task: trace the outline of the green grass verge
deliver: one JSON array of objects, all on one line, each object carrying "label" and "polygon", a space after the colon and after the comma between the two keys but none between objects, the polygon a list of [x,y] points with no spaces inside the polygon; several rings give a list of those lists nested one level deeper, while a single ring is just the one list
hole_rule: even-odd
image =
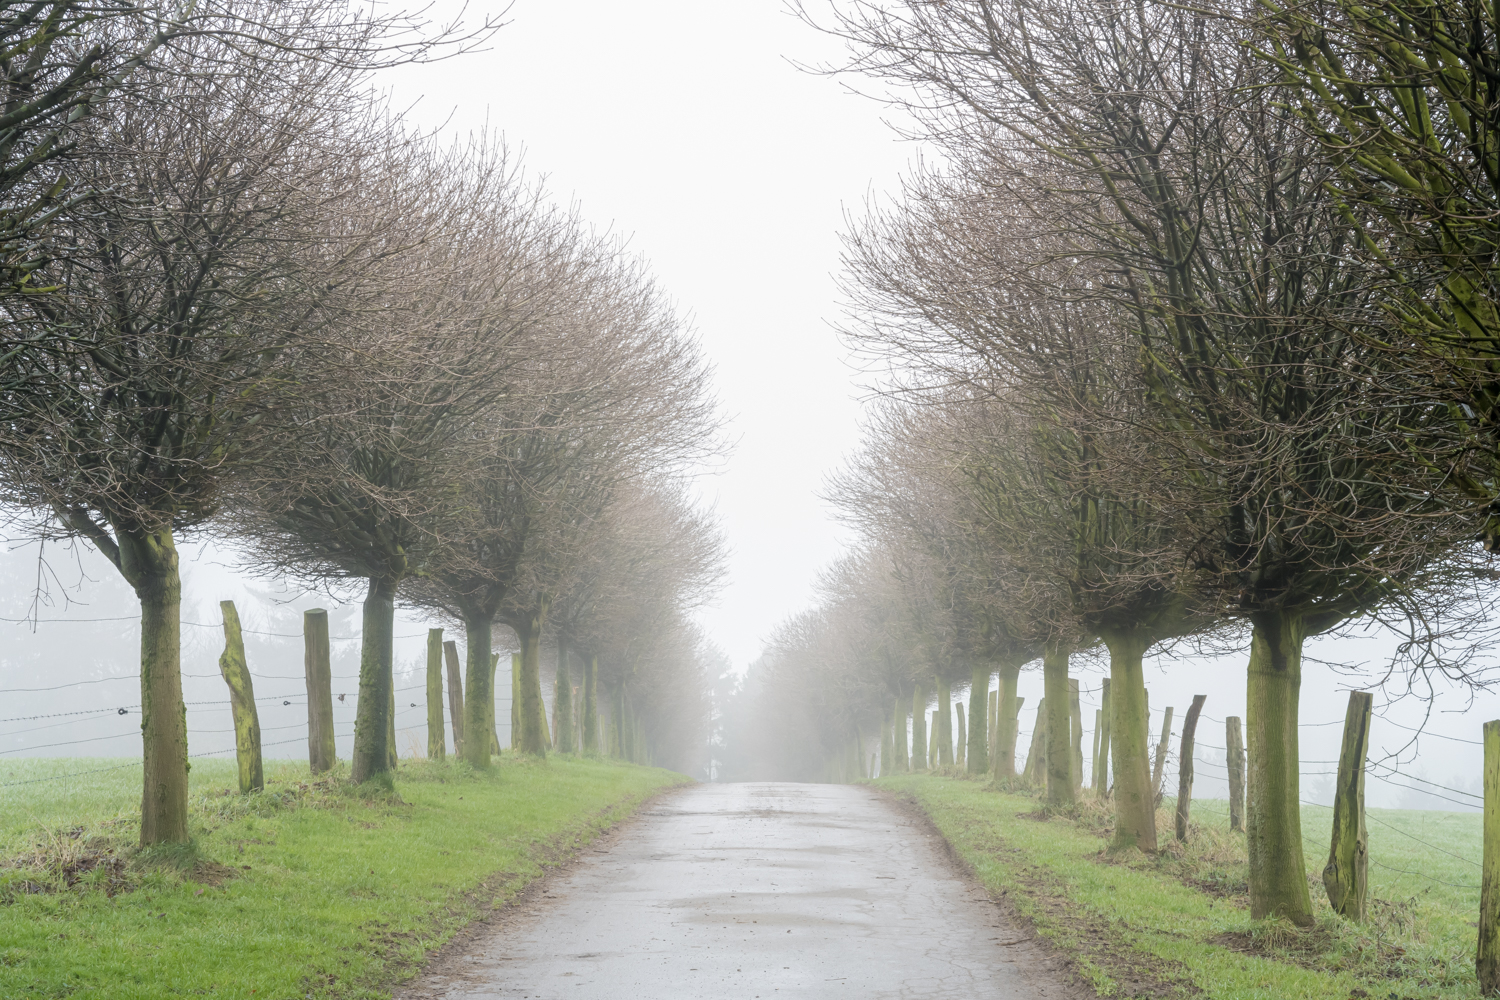
[{"label": "green grass verge", "polygon": [[1216,1000],[1340,1000],[1367,996],[1377,1000],[1467,1000],[1479,995],[1473,969],[1478,892],[1482,826],[1479,814],[1373,810],[1369,811],[1371,917],[1361,926],[1332,914],[1319,880],[1328,845],[1331,809],[1304,806],[1304,838],[1318,926],[1300,932],[1284,921],[1255,922],[1249,919],[1244,836],[1228,832],[1227,802],[1195,801],[1191,837],[1185,846],[1172,839],[1169,800],[1158,816],[1162,853],[1149,859],[1136,852],[1116,857],[1105,850],[1108,816],[1096,803],[1082,806],[1074,819],[1038,818],[1039,800],[1028,795],[1001,792],[983,782],[916,774],[873,782],[920,807],[991,892],[1004,898],[1073,961],[1076,972],[1104,997],[1208,995]]},{"label": "green grass verge", "polygon": [[[387,997],[390,985],[413,974],[425,955],[660,790],[688,780],[671,772],[613,762],[552,757],[544,762],[507,757],[486,775],[459,764],[402,762],[393,795],[364,796],[341,780],[309,781],[305,765],[267,761],[267,791],[246,797],[232,791],[233,762],[194,763],[191,850],[136,853],[139,770],[124,769],[0,789],[0,997],[157,998],[176,996],[248,998]],[[0,784],[118,764],[118,761],[13,761],[0,770]]]}]

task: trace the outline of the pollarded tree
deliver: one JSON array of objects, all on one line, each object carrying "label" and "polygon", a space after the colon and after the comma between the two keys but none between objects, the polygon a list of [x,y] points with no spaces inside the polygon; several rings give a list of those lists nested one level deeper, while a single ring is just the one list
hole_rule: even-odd
[{"label": "pollarded tree", "polygon": [[[141,843],[186,840],[187,746],[180,677],[178,537],[217,516],[229,477],[260,457],[263,440],[249,414],[259,393],[279,376],[288,343],[319,335],[345,288],[371,259],[348,194],[381,137],[358,70],[336,63],[276,58],[242,39],[235,46],[209,33],[161,49],[143,84],[103,104],[73,128],[77,177],[98,196],[52,222],[73,249],[32,273],[38,282],[64,291],[4,298],[7,350],[0,368],[0,488],[6,502],[38,517],[41,532],[84,536],[113,562],[140,598],[144,771]],[[335,47],[362,42],[331,7],[255,8],[283,30]]]}]

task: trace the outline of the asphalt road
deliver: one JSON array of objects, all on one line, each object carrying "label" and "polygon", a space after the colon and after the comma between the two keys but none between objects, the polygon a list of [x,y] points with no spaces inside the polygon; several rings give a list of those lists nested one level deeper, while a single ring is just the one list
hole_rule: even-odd
[{"label": "asphalt road", "polygon": [[1011,1000],[1069,997],[1073,992],[1052,972],[1052,964],[950,860],[938,838],[871,790],[860,786],[792,784],[699,784],[671,794],[549,881],[487,934],[460,942],[399,996],[408,998],[572,1000],[632,1000],[636,998],[987,998]]}]

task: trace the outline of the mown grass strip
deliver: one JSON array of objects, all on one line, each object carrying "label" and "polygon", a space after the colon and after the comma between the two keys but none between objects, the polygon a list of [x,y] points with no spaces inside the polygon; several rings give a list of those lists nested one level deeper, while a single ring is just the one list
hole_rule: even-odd
[{"label": "mown grass strip", "polygon": [[[1169,819],[1159,823],[1166,851],[1156,858],[1110,856],[1099,825],[1059,818],[1040,819],[1037,799],[998,791],[980,782],[916,774],[874,782],[920,807],[992,893],[1003,896],[1063,953],[1072,958],[1078,974],[1103,996],[1207,996],[1219,1000],[1341,1000],[1362,996],[1403,1000],[1452,1000],[1475,997],[1472,920],[1478,892],[1433,882],[1434,877],[1461,884],[1466,855],[1478,852],[1477,818],[1464,814],[1379,812],[1391,830],[1378,840],[1372,829],[1371,860],[1429,877],[1393,873],[1372,865],[1372,894],[1379,900],[1367,925],[1353,925],[1330,913],[1320,883],[1312,890],[1320,920],[1312,933],[1249,920],[1245,891],[1243,837],[1227,832],[1227,810],[1219,803],[1195,802],[1196,833],[1185,850],[1172,843]],[[1310,806],[1305,816],[1308,861],[1314,880],[1327,850],[1327,810]],[[1458,857],[1440,855],[1404,834],[1416,831]]]},{"label": "mown grass strip", "polygon": [[[489,774],[475,774],[461,765],[402,764],[393,797],[363,798],[338,785],[309,785],[294,765],[279,765],[264,795],[241,797],[204,780],[194,797],[195,842],[193,851],[131,856],[119,891],[120,876],[101,866],[62,890],[13,853],[0,878],[0,996],[141,999],[175,996],[380,998],[461,927],[506,900],[562,857],[584,845],[655,792],[687,780],[671,772],[605,761],[550,759],[544,762],[507,758]],[[30,828],[30,842],[21,844],[14,813],[7,809],[8,846],[29,851],[34,862],[75,852],[128,851],[131,823],[110,804],[118,789],[106,786],[91,807],[69,791],[81,829],[48,805],[39,790],[31,813],[51,817],[51,829]]]}]

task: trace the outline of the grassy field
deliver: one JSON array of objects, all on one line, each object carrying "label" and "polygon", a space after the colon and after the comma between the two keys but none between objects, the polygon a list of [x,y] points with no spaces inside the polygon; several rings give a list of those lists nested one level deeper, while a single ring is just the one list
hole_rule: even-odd
[{"label": "grassy field", "polygon": [[920,806],[992,892],[1003,897],[1074,961],[1076,971],[1106,997],[1201,995],[1220,1000],[1474,998],[1478,993],[1473,969],[1479,876],[1480,814],[1375,810],[1369,812],[1371,919],[1361,927],[1333,915],[1319,880],[1328,846],[1331,809],[1304,806],[1304,838],[1318,926],[1300,932],[1284,921],[1249,920],[1244,836],[1228,832],[1226,802],[1194,802],[1194,829],[1185,847],[1172,838],[1169,800],[1158,815],[1161,855],[1112,857],[1104,850],[1109,816],[1096,805],[1081,807],[1076,819],[1039,818],[1037,798],[999,792],[979,781],[929,776],[897,776],[874,783]]},{"label": "grassy field", "polygon": [[61,781],[18,782],[116,766],[120,761],[13,761],[0,766],[0,997],[157,998],[177,996],[238,998],[381,997],[464,924],[507,900],[535,876],[629,813],[651,793],[687,779],[670,772],[612,762],[550,758],[544,762],[505,758],[490,774],[476,774],[463,765],[402,762],[393,795],[362,796],[340,779],[310,782],[304,765],[268,761],[266,792],[244,797],[232,791],[233,761],[194,762],[191,813],[195,842],[191,851],[136,852],[139,768],[123,767]]}]

